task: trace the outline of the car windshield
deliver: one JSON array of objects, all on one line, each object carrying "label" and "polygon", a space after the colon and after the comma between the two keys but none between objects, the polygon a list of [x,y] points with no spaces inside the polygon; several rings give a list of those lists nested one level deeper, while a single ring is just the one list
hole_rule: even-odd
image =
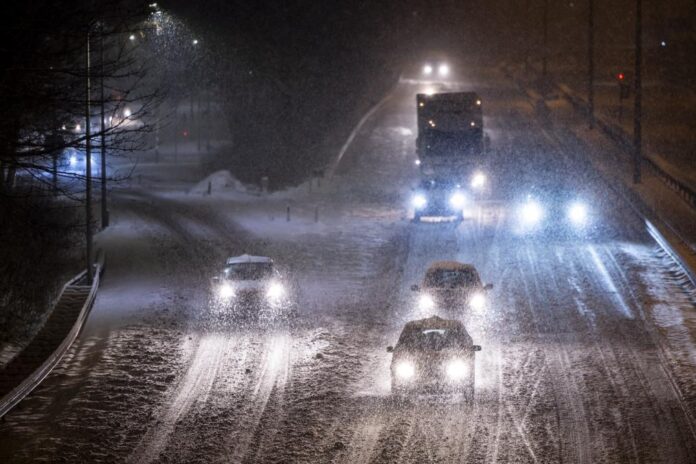
[{"label": "car windshield", "polygon": [[438,351],[449,348],[461,348],[464,344],[464,337],[461,336],[461,331],[456,329],[446,328],[431,328],[427,329],[417,329],[405,331],[400,338],[399,343],[411,349],[422,351]]},{"label": "car windshield", "polygon": [[428,287],[444,288],[467,287],[480,286],[480,280],[478,275],[473,269],[436,269],[428,271],[425,280],[425,286]]},{"label": "car windshield", "polygon": [[273,264],[269,263],[240,263],[230,265],[224,270],[225,277],[230,280],[260,280],[271,276],[273,271]]}]

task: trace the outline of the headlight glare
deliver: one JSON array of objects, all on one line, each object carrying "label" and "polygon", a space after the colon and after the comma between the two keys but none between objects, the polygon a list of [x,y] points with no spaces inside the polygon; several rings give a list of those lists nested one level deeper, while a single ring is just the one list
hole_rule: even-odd
[{"label": "headlight glare", "polygon": [[475,173],[471,180],[471,187],[475,189],[480,189],[485,185],[486,181],[486,177],[483,173],[477,172],[479,173]]},{"label": "headlight glare", "polygon": [[440,64],[438,68],[438,73],[441,77],[445,77],[449,75],[450,69],[448,65],[443,63],[444,64]]},{"label": "headlight glare", "polygon": [[523,222],[528,225],[533,225],[539,223],[543,217],[544,213],[542,206],[534,200],[529,200],[521,206],[520,211],[520,215]]},{"label": "headlight glare", "polygon": [[433,71],[433,67],[429,64],[427,64],[423,66],[423,74],[426,75],[431,75]]},{"label": "headlight glare", "polygon": [[404,380],[408,380],[414,377],[415,373],[415,367],[413,363],[409,361],[400,361],[395,367],[395,374],[400,378]]},{"label": "headlight glare", "polygon": [[218,289],[218,294],[221,298],[226,299],[232,298],[235,294],[234,289],[231,284],[227,283],[223,283]]},{"label": "headlight glare", "polygon": [[269,285],[267,292],[267,297],[272,300],[277,300],[284,296],[285,292],[285,289],[283,285],[277,282],[274,282]]},{"label": "headlight glare", "polygon": [[486,302],[486,296],[478,292],[473,294],[470,298],[469,303],[472,309],[479,311],[485,308]]},{"label": "headlight glare", "polygon": [[450,198],[450,203],[453,208],[455,208],[459,209],[463,208],[466,202],[466,199],[464,195],[460,192],[454,192]]},{"label": "headlight glare", "polygon": [[419,309],[423,310],[427,310],[432,309],[435,305],[435,303],[433,299],[430,295],[424,294],[419,296],[418,305]]},{"label": "headlight glare", "polygon": [[425,207],[427,203],[427,198],[422,194],[416,194],[412,199],[412,203],[415,208],[417,209],[421,209]]},{"label": "headlight glare", "polygon": [[447,364],[446,369],[447,376],[451,379],[449,380],[458,381],[463,380],[469,373],[469,367],[465,361],[461,359],[453,359]]},{"label": "headlight glare", "polygon": [[580,202],[576,202],[569,205],[567,213],[569,219],[573,224],[578,225],[582,225],[586,223],[587,219],[587,208],[585,204]]}]

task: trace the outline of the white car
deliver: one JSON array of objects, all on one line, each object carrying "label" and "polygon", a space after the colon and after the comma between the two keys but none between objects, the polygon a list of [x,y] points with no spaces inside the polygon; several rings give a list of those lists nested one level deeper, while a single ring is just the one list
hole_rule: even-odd
[{"label": "white car", "polygon": [[245,254],[228,258],[222,272],[217,276],[213,278],[213,288],[216,302],[218,306],[226,308],[234,308],[249,312],[259,312],[265,309],[279,310],[287,306],[290,300],[290,292],[281,274],[276,268],[272,259],[268,257]]}]

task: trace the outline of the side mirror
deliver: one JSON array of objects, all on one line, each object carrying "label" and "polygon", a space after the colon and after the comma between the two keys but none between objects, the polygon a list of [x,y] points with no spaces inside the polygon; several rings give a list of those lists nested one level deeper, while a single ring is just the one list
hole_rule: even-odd
[{"label": "side mirror", "polygon": [[386,349],[386,350],[388,353],[392,353],[394,350],[393,346],[388,346]]},{"label": "side mirror", "polygon": [[411,291],[418,292],[420,291],[420,287],[416,284],[414,284],[410,287]]},{"label": "side mirror", "polygon": [[481,346],[479,345],[472,345],[472,350],[475,351],[481,351]]},{"label": "side mirror", "polygon": [[493,289],[493,287],[494,287],[492,283],[489,283],[484,285],[484,290],[488,291]]}]

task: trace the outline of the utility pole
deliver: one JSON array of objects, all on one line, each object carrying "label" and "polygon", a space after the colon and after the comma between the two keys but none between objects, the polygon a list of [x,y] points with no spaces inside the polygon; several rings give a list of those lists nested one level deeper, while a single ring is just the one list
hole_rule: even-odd
[{"label": "utility pole", "polygon": [[642,141],[642,129],[641,125],[642,113],[642,78],[641,74],[642,66],[642,0],[636,0],[635,42],[635,77],[634,84],[635,88],[634,111],[634,162],[633,183],[637,184],[641,182]]},{"label": "utility pole", "polygon": [[542,72],[542,76],[546,79],[547,73],[548,49],[548,0],[544,0],[543,7],[543,41]]},{"label": "utility pole", "polygon": [[88,30],[87,37],[85,62],[86,68],[85,91],[85,116],[86,120],[85,124],[86,180],[85,203],[86,245],[86,260],[87,268],[86,272],[88,284],[91,285],[93,278],[92,255],[92,235],[91,224],[92,220],[91,201],[91,144],[90,140],[91,134],[91,123],[90,118],[91,114],[90,103],[91,94],[90,71],[90,33]]},{"label": "utility pole", "polygon": [[102,229],[108,227],[109,223],[109,219],[107,205],[107,187],[106,164],[105,124],[105,108],[104,85],[104,76],[105,72],[104,59],[104,26],[102,23],[102,32],[100,40],[100,66],[101,70],[100,83],[100,130],[101,172],[101,223]]},{"label": "utility pole", "polygon": [[594,0],[588,0],[588,90],[587,88],[588,96],[588,109],[589,129],[594,129]]}]

